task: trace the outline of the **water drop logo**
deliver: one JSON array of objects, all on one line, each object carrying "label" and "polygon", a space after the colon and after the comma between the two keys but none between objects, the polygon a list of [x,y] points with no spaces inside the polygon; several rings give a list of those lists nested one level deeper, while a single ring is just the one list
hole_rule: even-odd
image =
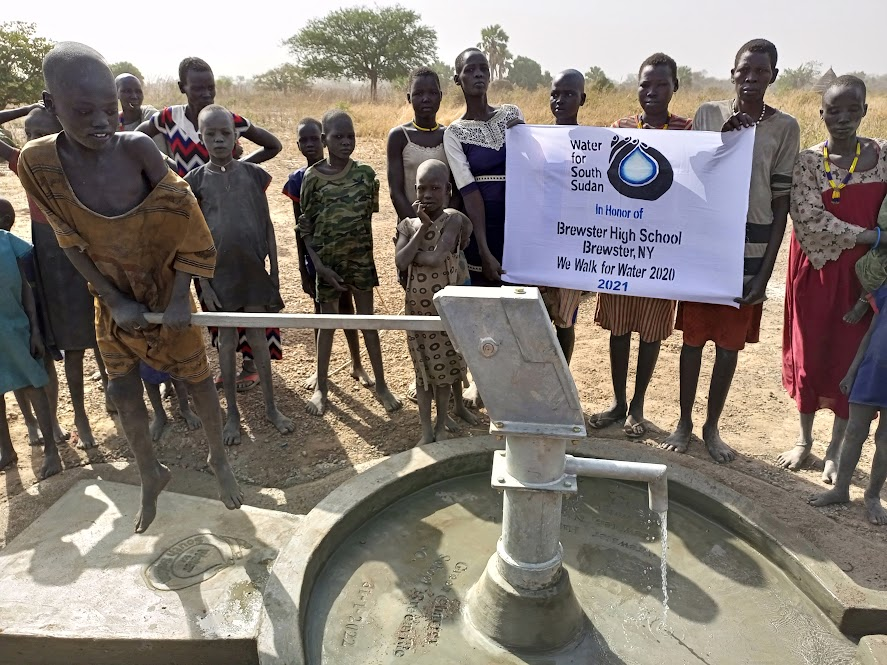
[{"label": "water drop logo", "polygon": [[611,149],[610,164],[607,174],[611,184],[619,193],[630,198],[651,201],[656,200],[668,191],[673,184],[674,176],[672,166],[662,153],[634,138],[614,136]]}]

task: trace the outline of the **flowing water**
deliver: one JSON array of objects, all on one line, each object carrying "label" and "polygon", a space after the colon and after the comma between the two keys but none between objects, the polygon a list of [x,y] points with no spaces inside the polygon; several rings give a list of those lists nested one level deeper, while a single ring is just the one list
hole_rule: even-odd
[{"label": "flowing water", "polygon": [[669,596],[667,584],[667,564],[668,542],[667,510],[658,513],[660,524],[660,537],[661,549],[660,560],[661,580],[663,599],[662,631],[667,629]]}]

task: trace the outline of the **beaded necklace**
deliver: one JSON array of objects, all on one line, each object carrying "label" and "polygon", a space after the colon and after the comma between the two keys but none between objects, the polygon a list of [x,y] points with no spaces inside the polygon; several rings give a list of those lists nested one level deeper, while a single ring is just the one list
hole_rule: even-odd
[{"label": "beaded necklace", "polygon": [[857,139],[856,143],[855,156],[849,169],[847,175],[843,178],[841,183],[836,183],[830,167],[830,161],[828,149],[828,141],[825,142],[823,150],[824,169],[830,186],[832,190],[832,202],[836,204],[840,203],[841,197],[841,192],[850,181],[858,163],[861,152],[861,142]]},{"label": "beaded necklace", "polygon": [[[666,123],[660,128],[667,131],[671,117],[670,112],[667,116]],[[641,116],[639,114],[638,118],[637,127],[639,129],[645,129],[641,120]],[[655,129],[655,127],[650,127],[651,129]]]}]

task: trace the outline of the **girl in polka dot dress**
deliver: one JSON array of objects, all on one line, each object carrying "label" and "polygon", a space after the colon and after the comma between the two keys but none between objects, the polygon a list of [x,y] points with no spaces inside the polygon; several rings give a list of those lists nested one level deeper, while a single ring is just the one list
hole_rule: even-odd
[{"label": "girl in polka dot dress", "polygon": [[[470,220],[464,214],[446,207],[451,191],[448,168],[442,161],[431,159],[420,165],[417,174],[417,200],[413,205],[418,217],[404,219],[399,223],[396,245],[396,263],[399,271],[408,271],[405,310],[407,315],[437,315],[433,295],[448,285],[464,284],[468,276],[458,274],[458,252],[467,245],[472,229]],[[462,383],[466,373],[466,362],[454,348],[446,333],[442,331],[429,332],[409,331],[408,346],[416,373],[417,399],[422,429],[419,445],[446,439],[447,411],[451,390],[455,393],[455,415],[472,425],[478,420],[464,405],[461,398]],[[437,418],[433,426],[431,416],[432,396],[436,403]]]}]

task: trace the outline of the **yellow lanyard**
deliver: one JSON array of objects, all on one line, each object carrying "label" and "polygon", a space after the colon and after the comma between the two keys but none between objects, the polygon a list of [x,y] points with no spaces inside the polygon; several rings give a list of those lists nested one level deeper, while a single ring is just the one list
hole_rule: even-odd
[{"label": "yellow lanyard", "polygon": [[[660,129],[667,130],[669,126],[669,122],[671,118],[671,114],[668,114],[666,123]],[[639,129],[644,129],[643,123],[641,121],[641,115],[638,116],[637,127]],[[654,127],[650,127],[651,129],[655,129]]]},{"label": "yellow lanyard", "polygon": [[828,147],[828,141],[825,142],[823,149],[824,169],[830,186],[832,190],[832,203],[840,203],[841,196],[841,192],[849,182],[853,174],[858,163],[861,152],[861,142],[857,139],[855,154],[854,158],[847,174],[843,179],[841,183],[837,184],[831,171]]}]

